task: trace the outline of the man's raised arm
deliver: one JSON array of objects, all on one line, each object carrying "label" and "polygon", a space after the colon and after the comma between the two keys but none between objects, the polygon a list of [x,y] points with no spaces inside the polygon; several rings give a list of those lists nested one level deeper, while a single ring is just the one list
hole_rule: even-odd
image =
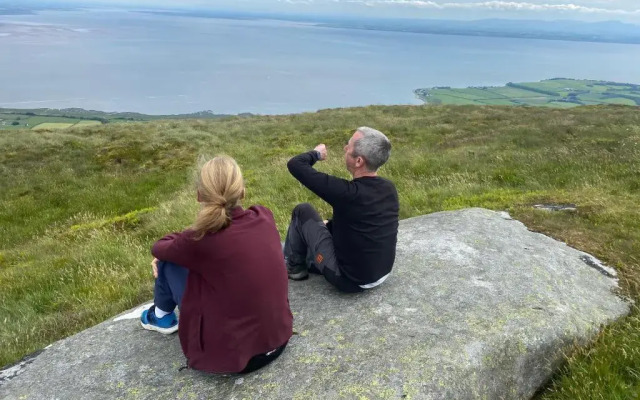
[{"label": "man's raised arm", "polygon": [[350,185],[349,181],[326,174],[315,170],[312,166],[318,161],[325,160],[327,156],[326,145],[320,144],[310,151],[296,156],[289,160],[287,166],[290,173],[307,188],[331,205],[338,199],[343,198],[348,194]]}]

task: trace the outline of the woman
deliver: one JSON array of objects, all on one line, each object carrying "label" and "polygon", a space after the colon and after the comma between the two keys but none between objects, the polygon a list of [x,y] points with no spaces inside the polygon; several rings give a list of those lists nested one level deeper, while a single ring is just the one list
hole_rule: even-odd
[{"label": "woman", "polygon": [[178,305],[180,309],[179,338],[189,367],[213,373],[247,373],[264,366],[280,355],[292,334],[292,316],[288,302],[288,284],[279,235],[271,211],[263,206],[254,206],[244,210],[241,205],[245,191],[241,172],[236,162],[228,156],[219,156],[204,164],[197,180],[197,198],[201,208],[192,227],[182,232],[168,235],[156,242],[152,249],[155,281],[154,305],[140,316],[143,328],[170,334],[179,329],[174,309]]}]

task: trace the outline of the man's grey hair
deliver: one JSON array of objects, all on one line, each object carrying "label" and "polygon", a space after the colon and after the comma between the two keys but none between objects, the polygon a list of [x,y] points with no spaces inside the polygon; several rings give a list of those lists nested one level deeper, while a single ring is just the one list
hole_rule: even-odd
[{"label": "man's grey hair", "polygon": [[364,158],[369,171],[374,172],[378,170],[389,158],[391,149],[391,144],[388,138],[381,132],[375,129],[364,126],[357,128],[356,132],[361,132],[363,137],[355,141],[354,145],[353,156],[355,157],[360,156]]}]

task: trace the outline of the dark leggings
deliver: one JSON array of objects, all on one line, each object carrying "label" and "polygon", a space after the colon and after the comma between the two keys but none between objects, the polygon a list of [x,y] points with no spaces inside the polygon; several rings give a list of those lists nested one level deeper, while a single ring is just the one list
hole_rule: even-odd
[{"label": "dark leggings", "polygon": [[185,290],[188,274],[188,269],[173,263],[164,261],[158,261],[158,276],[155,281],[154,292],[154,305],[161,310],[169,313],[173,311],[175,307],[180,305]]},{"label": "dark leggings", "polygon": [[255,356],[251,358],[244,369],[239,374],[244,374],[252,372],[261,368],[267,365],[279,357],[286,347],[288,343],[287,341],[285,344],[279,347],[274,351],[270,353],[260,354]]}]

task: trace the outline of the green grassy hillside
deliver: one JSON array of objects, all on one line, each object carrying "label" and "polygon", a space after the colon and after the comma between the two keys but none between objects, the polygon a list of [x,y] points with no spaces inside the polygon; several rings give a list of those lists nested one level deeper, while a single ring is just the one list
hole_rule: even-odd
[{"label": "green grassy hillside", "polygon": [[640,104],[640,85],[603,81],[566,79],[562,78],[555,78],[537,82],[519,83],[507,83],[506,86],[457,88],[441,87],[414,90],[417,97],[429,104],[482,105],[523,105],[568,108],[584,105],[603,105],[614,104],[635,106]]},{"label": "green grassy hillside", "polygon": [[[284,116],[269,116],[212,120],[173,120],[102,125],[62,131],[9,130],[0,132],[0,323],[0,365],[8,364],[41,347],[90,326],[152,297],[149,245],[163,234],[184,228],[191,222],[197,209],[191,179],[197,155],[225,153],[234,156],[245,171],[248,204],[260,203],[272,209],[283,235],[292,207],[302,201],[310,201],[326,214],[330,209],[297,183],[286,171],[287,159],[324,141],[329,149],[329,161],[317,164],[320,169],[346,178],[341,149],[356,126],[371,125],[387,133],[393,144],[392,158],[380,173],[396,182],[400,197],[402,218],[439,211],[475,206],[508,211],[531,229],[543,232],[600,258],[619,271],[623,294],[640,301],[640,114],[636,107],[604,106],[563,109],[461,106],[377,106]],[[593,347],[570,355],[568,366],[540,397],[558,399],[628,399],[640,391],[640,314],[635,307],[631,316],[604,330]],[[548,212],[531,207],[539,203],[576,204],[575,212]]]},{"label": "green grassy hillside", "polygon": [[[0,108],[0,130],[13,129],[46,129],[51,130],[84,127],[103,124],[136,121],[146,121],[170,119],[214,119],[227,117],[228,115],[214,113],[210,111],[202,111],[189,114],[165,115],[150,115],[131,112],[106,112],[76,108],[58,109],[43,108],[33,109],[22,109]],[[248,116],[252,114],[244,113],[239,116]]]}]

